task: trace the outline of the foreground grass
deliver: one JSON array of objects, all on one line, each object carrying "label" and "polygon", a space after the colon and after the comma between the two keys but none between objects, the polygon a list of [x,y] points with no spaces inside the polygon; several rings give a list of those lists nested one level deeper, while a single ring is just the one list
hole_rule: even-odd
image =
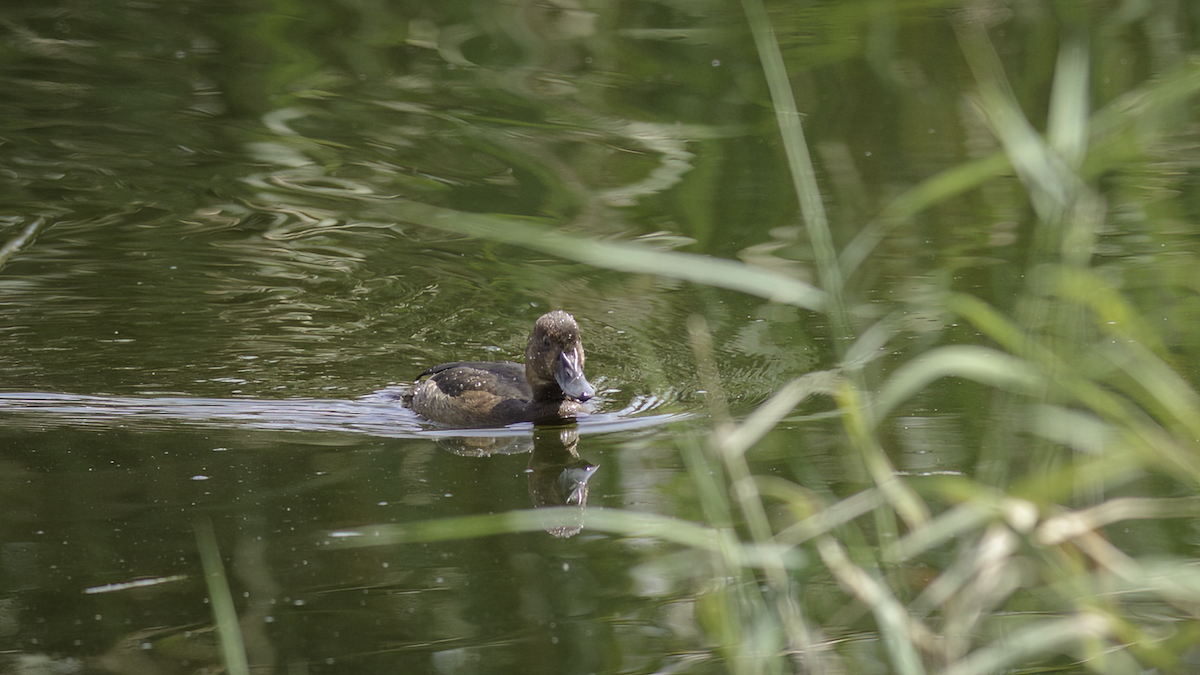
[{"label": "foreground grass", "polygon": [[[978,107],[1003,147],[1005,161],[986,160],[989,167],[1014,170],[1026,188],[1038,221],[1031,267],[1015,316],[1008,316],[974,297],[946,292],[945,310],[975,327],[989,346],[947,345],[928,350],[888,372],[866,371],[862,364],[895,331],[862,329],[835,376],[789,384],[745,422],[719,421],[706,450],[722,463],[751,542],[761,550],[786,551],[788,546],[808,546],[845,594],[869,613],[890,672],[986,673],[1040,668],[1104,672],[1183,671],[1194,639],[1200,572],[1192,558],[1140,557],[1121,550],[1105,536],[1105,528],[1144,519],[1191,518],[1200,507],[1196,497],[1106,497],[1147,474],[1169,477],[1179,494],[1194,495],[1200,482],[1200,394],[1171,366],[1167,352],[1116,287],[1089,268],[1094,241],[1106,218],[1104,201],[1083,176],[1091,145],[1109,143],[1115,129],[1136,121],[1120,110],[1174,105],[1196,91],[1194,64],[1088,120],[1088,54],[1081,40],[1068,36],[1062,41],[1045,137],[1035,131],[1021,113],[983,28],[964,20],[958,26],[960,42],[979,86]],[[1052,473],[1039,475],[1013,466],[1002,481],[987,473],[916,479],[894,470],[880,424],[915,394],[945,376],[973,380],[997,392],[993,437],[1011,462],[1031,442],[1067,451]],[[811,516],[768,524],[762,493],[744,458],[756,440],[786,417],[800,400],[816,393],[835,397],[847,440],[859,454],[875,486],[839,502],[820,498],[808,490],[771,488],[772,498],[787,505],[776,512]],[[843,646],[851,632],[806,607],[804,591],[788,577],[781,559],[761,566],[762,597],[740,603],[747,626],[769,613],[781,627],[775,651],[727,645],[735,671],[859,672],[868,665]],[[904,195],[884,218],[910,214],[990,178],[990,173],[955,169]],[[745,2],[779,109],[788,109],[785,74],[778,68],[767,19],[755,0]],[[862,247],[841,260],[814,244],[823,282],[857,266],[887,223],[877,222],[853,245]],[[928,571],[927,584],[915,587],[903,572],[930,558],[950,561]],[[784,143],[801,143],[798,116],[780,114]],[[797,148],[787,153],[797,176],[811,176],[806,153]],[[813,207],[802,209],[814,239],[822,236],[823,216]],[[1020,428],[999,428],[1013,418],[1030,421]],[[799,188],[801,204],[813,196]]]},{"label": "foreground grass", "polygon": [[[706,523],[611,511],[589,513],[588,529],[662,539],[709,554],[713,566],[697,603],[697,617],[711,643],[710,655],[738,673],[801,672],[991,673],[1005,671],[1184,672],[1199,636],[1200,568],[1191,557],[1132,553],[1113,543],[1105,531],[1146,521],[1195,518],[1200,509],[1200,393],[1173,366],[1170,353],[1111,277],[1091,268],[1095,240],[1110,215],[1093,179],[1128,158],[1132,129],[1143,144],[1171,133],[1163,119],[1200,90],[1200,66],[1192,62],[1091,114],[1087,44],[1068,34],[1061,42],[1044,135],[1022,114],[984,29],[964,18],[958,25],[959,41],[978,86],[976,106],[1002,148],[996,154],[949,169],[901,195],[841,251],[835,251],[784,66],[767,14],[757,0],[744,5],[763,62],[820,281],[819,289],[767,270],[615,242],[590,243],[528,224],[410,204],[408,221],[535,248],[602,267],[672,276],[735,289],[826,314],[838,348],[838,366],[790,381],[746,419],[733,420],[725,410],[706,328],[699,318],[691,323],[692,340],[711,401],[711,433],[679,440],[703,506]],[[940,309],[949,320],[969,324],[980,337],[975,344],[938,345],[895,364],[876,359],[902,334],[902,307],[873,325],[856,325],[847,291],[852,277],[891,228],[940,203],[1013,173],[1022,181],[1036,223],[1024,286],[1014,306],[1003,310],[947,286],[941,289]],[[970,379],[990,391],[991,409],[980,416],[993,462],[974,473],[916,477],[896,470],[885,424],[917,394],[942,378]],[[812,396],[834,401],[844,441],[860,459],[871,484],[855,494],[836,498],[777,477],[755,475],[748,457],[757,444]],[[372,545],[542,529],[551,516],[545,510],[396,526],[373,532]],[[839,593],[840,603],[814,599],[811,588]],[[1170,493],[1140,493],[1149,476]]]}]

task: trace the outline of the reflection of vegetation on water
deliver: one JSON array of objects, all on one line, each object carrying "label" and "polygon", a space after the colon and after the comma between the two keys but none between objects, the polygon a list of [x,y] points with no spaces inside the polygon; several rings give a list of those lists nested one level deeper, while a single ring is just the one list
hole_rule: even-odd
[{"label": "reflection of vegetation on water", "polygon": [[[1170,139],[1181,110],[1200,89],[1200,66],[1188,61],[1090,115],[1090,50],[1082,35],[1066,30],[1061,38],[1044,134],[1034,130],[1011,89],[980,14],[957,18],[958,39],[979,90],[972,104],[1003,150],[943,171],[902,194],[839,253],[834,249],[785,70],[767,15],[755,0],[745,2],[771,90],[810,241],[820,289],[774,271],[623,243],[589,241],[489,216],[457,214],[413,203],[399,207],[403,216],[422,225],[529,247],[596,266],[671,276],[731,288],[826,313],[838,347],[840,366],[795,379],[740,422],[725,409],[702,320],[690,323],[714,422],[707,435],[681,438],[707,525],[609,510],[591,514],[587,527],[635,536],[653,536],[707,553],[709,564],[693,609],[717,656],[738,672],[863,672],[883,659],[891,673],[982,673],[1033,667],[1110,671],[1181,670],[1195,641],[1200,577],[1191,557],[1126,551],[1122,529],[1196,516],[1200,462],[1200,395],[1175,366],[1176,357],[1114,276],[1091,262],[1114,217],[1096,179],[1136,161]],[[971,190],[985,190],[1015,172],[1032,210],[1027,268],[1014,302],[991,303],[946,283],[864,326],[850,284],[887,233]],[[752,471],[746,457],[780,424],[806,424],[796,407],[814,394],[835,400],[845,441],[856,450],[869,485],[846,496]],[[921,437],[889,422],[946,377],[975,383],[990,407],[976,420],[984,440],[974,472],[898,472],[890,448],[920,446]],[[404,541],[540,528],[545,523],[527,513],[405,526]],[[931,315],[944,329],[944,342],[916,354],[894,351],[898,337],[914,330],[910,315]],[[1141,219],[1132,226],[1152,234],[1158,223]]]},{"label": "reflection of vegetation on water", "polygon": [[[744,4],[769,92],[740,42],[738,6],[718,3],[609,3],[613,15],[573,9],[573,2],[366,4],[317,20],[333,4],[286,0],[225,28],[180,28],[201,14],[150,2],[82,19],[51,7],[23,32],[13,17],[35,8],[14,2],[3,26],[16,67],[5,71],[11,111],[3,125],[6,201],[30,208],[29,224],[5,230],[6,386],[117,395],[0,394],[4,425],[39,431],[32,471],[5,469],[11,504],[25,506],[40,491],[106,523],[135,503],[117,488],[148,475],[150,512],[214,507],[255,518],[214,520],[218,533],[255,546],[238,564],[258,575],[239,630],[261,630],[276,612],[265,542],[285,542],[290,560],[321,558],[279,533],[337,530],[317,548],[478,538],[486,556],[527,543],[487,541],[495,533],[532,532],[564,553],[620,568],[621,584],[597,583],[596,595],[644,582],[640,617],[624,600],[587,613],[621,632],[611,643],[589,630],[575,642],[626,659],[610,672],[687,670],[715,663],[736,672],[1179,671],[1196,659],[1194,536],[1182,523],[1198,514],[1200,398],[1195,389],[1199,286],[1193,247],[1195,150],[1191,139],[1200,63],[1187,59],[1187,3],[1118,3],[1113,7],[974,2],[953,17],[962,61],[912,41],[944,42],[943,2]],[[646,478],[673,516],[643,512],[627,465],[621,490],[587,491],[595,465],[579,457],[573,440],[538,429],[526,474],[497,480],[521,493],[512,510],[494,514],[491,498],[416,512],[446,490],[424,482],[422,445],[373,446],[360,456],[406,455],[381,471],[324,473],[352,459],[318,457],[315,483],[348,495],[316,521],[291,512],[310,486],[306,463],[258,458],[276,436],[236,444],[222,490],[180,489],[208,478],[208,453],[123,449],[122,461],[156,468],[132,474],[101,445],[54,433],[59,425],[135,431],[282,430],[342,450],[359,438],[431,439],[461,455],[528,451],[530,430],[473,438],[425,428],[400,407],[355,397],[465,350],[483,358],[519,355],[528,315],[567,303],[582,307],[604,377],[605,404],[577,429],[588,440],[643,432],[684,456],[690,476]],[[398,557],[419,573],[333,568],[320,578],[360,609],[358,578],[382,579],[369,601],[389,612],[385,643],[453,604],[469,608],[476,590],[395,621],[400,587],[427,597],[445,591],[443,552],[410,546]],[[193,653],[168,652],[166,632],[137,630],[96,664],[114,670],[146,669],[146,645],[194,664],[246,671],[235,641],[204,638]],[[501,622],[474,618],[415,633],[408,647],[468,646]],[[107,562],[125,536],[81,520],[101,558],[67,552],[103,574],[141,574],[142,555],[119,568]],[[216,543],[197,519],[212,597],[226,595]],[[593,28],[644,11],[661,27],[704,15],[708,28]],[[299,487],[262,502],[275,464],[294,464]],[[615,444],[595,444],[582,453],[605,458],[597,486],[623,469]],[[274,641],[248,632],[242,646],[257,664]],[[134,38],[116,57],[96,55],[109,33]],[[354,540],[336,523],[373,521],[386,524]],[[958,68],[977,92],[964,104],[951,84]],[[331,619],[346,637],[370,612]],[[226,634],[239,629],[229,602],[216,612]],[[75,490],[76,475],[99,476],[104,489]],[[153,517],[128,532],[177,530]],[[5,574],[16,579],[15,547],[6,544]],[[42,462],[66,468],[38,482]],[[519,657],[533,644],[503,636]],[[601,551],[593,532],[620,536]],[[18,604],[0,601],[0,625]],[[319,577],[291,576],[289,591]]]}]

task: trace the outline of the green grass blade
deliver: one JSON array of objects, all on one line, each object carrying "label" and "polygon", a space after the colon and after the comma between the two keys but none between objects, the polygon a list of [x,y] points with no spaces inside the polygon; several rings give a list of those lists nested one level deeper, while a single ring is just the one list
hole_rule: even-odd
[{"label": "green grass blade", "polygon": [[719,446],[722,451],[740,455],[744,453],[770,431],[798,405],[813,395],[835,396],[836,392],[838,375],[835,371],[815,371],[795,379],[783,386],[765,402],[756,408],[751,415],[720,438]]},{"label": "green grass blade", "polygon": [[236,610],[224,571],[224,563],[220,554],[216,537],[211,521],[206,518],[196,518],[193,525],[212,609],[217,626],[217,633],[224,662],[230,675],[249,675],[250,671],[242,634]]},{"label": "green grass blade", "polygon": [[1058,651],[1069,651],[1082,640],[1106,636],[1110,631],[1109,621],[1101,615],[1083,613],[1060,619],[1034,621],[973,652],[966,657],[949,665],[942,671],[942,675],[987,675],[1007,671],[1017,665],[1028,662],[1041,654]]},{"label": "green grass blade", "polygon": [[[554,525],[575,526],[579,525],[579,509],[567,507],[557,507],[489,514],[442,518],[401,524],[387,524],[364,526],[352,533],[345,532],[334,535],[337,546],[353,548],[458,540],[520,532],[537,532]],[[614,509],[588,508],[585,529],[597,532],[608,532],[628,537],[646,537],[724,555],[734,551],[737,564],[756,568],[781,559],[790,566],[799,565],[802,559],[801,554],[787,546],[767,544],[739,544],[728,530],[710,527],[663,515]]]},{"label": "green grass blade", "polygon": [[903,402],[936,380],[951,376],[964,378],[999,388],[1022,393],[1036,393],[1043,385],[1042,374],[1024,360],[990,348],[964,345],[953,345],[933,349],[902,365],[888,378],[876,399],[873,414],[876,424]]},{"label": "green grass blade", "polygon": [[1047,130],[1047,140],[1050,146],[1074,171],[1082,165],[1088,147],[1089,85],[1090,70],[1086,39],[1084,35],[1076,33],[1064,38],[1058,57],[1052,89]]},{"label": "green grass blade", "polygon": [[774,301],[822,312],[827,306],[827,294],[807,283],[782,274],[736,261],[695,254],[659,250],[635,243],[584,239],[510,217],[462,212],[405,200],[396,209],[398,216],[405,221],[440,230],[529,248],[597,267],[619,271],[656,275],[739,291]]},{"label": "green grass blade", "polygon": [[835,334],[841,337],[850,336],[851,328],[843,297],[844,280],[801,122],[785,64],[768,15],[761,0],[743,0],[742,4],[751,30],[770,93],[801,212],[813,250],[822,288],[829,294],[830,316],[834,324]]},{"label": "green grass blade", "polygon": [[885,645],[891,657],[890,664],[900,675],[919,675],[926,672],[916,649],[916,644],[932,642],[931,632],[922,623],[911,617],[906,609],[882,582],[862,568],[854,564],[843,548],[831,537],[824,537],[818,543],[818,550],[825,565],[844,586],[848,587],[855,596],[873,612]]}]

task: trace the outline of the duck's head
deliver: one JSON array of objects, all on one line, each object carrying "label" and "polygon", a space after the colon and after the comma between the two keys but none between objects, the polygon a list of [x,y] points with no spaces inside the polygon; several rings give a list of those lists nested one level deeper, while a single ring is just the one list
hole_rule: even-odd
[{"label": "duck's head", "polygon": [[566,312],[559,310],[545,314],[538,319],[530,336],[525,353],[526,378],[533,392],[535,400],[545,400],[568,398],[585,401],[595,396],[595,389],[587,380],[584,374],[585,357],[578,325],[572,316]]}]

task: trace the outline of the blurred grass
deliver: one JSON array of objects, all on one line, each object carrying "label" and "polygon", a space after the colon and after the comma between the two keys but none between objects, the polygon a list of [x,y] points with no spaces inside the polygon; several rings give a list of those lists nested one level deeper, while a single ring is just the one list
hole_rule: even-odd
[{"label": "blurred grass", "polygon": [[[944,170],[897,197],[841,251],[836,251],[785,65],[767,12],[758,0],[742,2],[761,60],[821,288],[746,264],[610,241],[590,241],[515,220],[404,205],[405,218],[441,229],[526,246],[602,268],[668,276],[742,291],[826,314],[841,363],[787,383],[743,420],[729,416],[706,326],[699,317],[688,324],[713,422],[708,435],[680,438],[706,524],[635,512],[591,509],[586,528],[631,537],[651,537],[707,554],[712,562],[696,604],[696,620],[711,641],[711,655],[736,673],[810,672],[814,673],[1187,672],[1199,631],[1200,569],[1192,557],[1124,551],[1104,530],[1143,521],[1196,518],[1200,505],[1200,394],[1172,363],[1172,353],[1115,282],[1092,269],[1095,241],[1111,214],[1095,180],[1176,133],[1175,113],[1200,91],[1200,61],[1193,59],[1091,113],[1089,40],[1081,31],[1064,28],[1050,88],[1044,135],[1025,117],[985,25],[967,13],[955,20],[959,43],[978,90],[973,105],[1001,146],[1000,152]],[[895,224],[1013,172],[1019,178],[1033,215],[1029,268],[1011,316],[972,295],[943,288],[940,311],[975,328],[977,344],[936,344],[888,366],[875,361],[903,332],[893,316],[865,326],[854,310],[847,284]],[[992,394],[992,408],[978,420],[1005,470],[941,476],[902,474],[892,463],[894,440],[884,423],[945,377],[972,381]],[[803,402],[816,395],[836,402],[845,443],[861,462],[870,485],[841,499],[776,476],[755,476],[747,455]],[[377,528],[347,545],[374,545],[539,530],[547,523],[547,511],[510,513]],[[1149,477],[1177,494],[1139,494]],[[837,602],[818,601],[813,587],[837,594]],[[858,639],[865,631],[878,649],[864,649]]]},{"label": "blurred grass", "polygon": [[825,309],[827,293],[801,280],[777,272],[724,259],[695,254],[658,250],[648,245],[624,241],[585,240],[524,220],[511,217],[467,213],[411,201],[399,204],[398,211],[406,221],[453,233],[525,247],[597,267],[634,273],[651,274],[736,290],[778,302],[817,311]]},{"label": "blurred grass", "polygon": [[205,576],[205,582],[217,629],[217,636],[225,668],[231,675],[249,675],[250,669],[236,606],[233,600],[213,526],[208,518],[198,518],[192,523]]}]

